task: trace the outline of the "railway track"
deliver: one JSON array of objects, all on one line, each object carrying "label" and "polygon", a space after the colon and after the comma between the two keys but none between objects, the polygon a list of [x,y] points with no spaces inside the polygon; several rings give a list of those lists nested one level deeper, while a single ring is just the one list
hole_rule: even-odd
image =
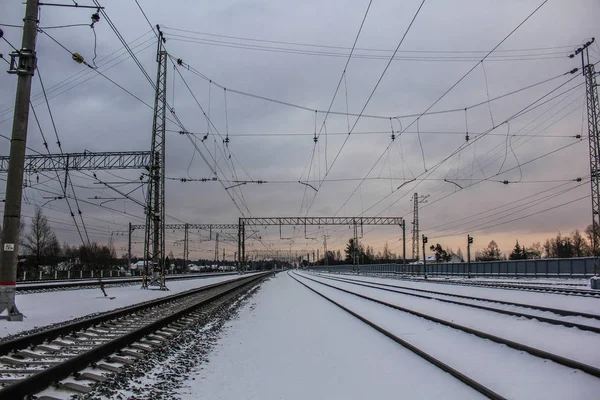
[{"label": "railway track", "polygon": [[578,329],[600,333],[600,327],[575,322],[563,319],[549,318],[544,316],[511,310],[502,309],[464,302],[447,299],[449,297],[487,303],[494,303],[526,309],[531,309],[543,312],[549,312],[564,317],[580,317],[589,319],[591,322],[600,321],[600,315],[575,311],[507,301],[456,294],[382,283],[348,278],[336,277],[318,274],[318,278],[333,280],[376,289],[422,298],[436,300],[447,303],[461,305],[473,308],[496,312],[498,313],[531,319],[535,319],[552,324],[578,328]]},{"label": "railway track", "polygon": [[91,383],[106,381],[106,374],[120,372],[124,365],[133,364],[147,352],[157,349],[200,317],[204,308],[226,297],[247,290],[271,272],[241,277],[235,280],[218,283],[107,313],[83,320],[0,343],[0,398],[19,399],[38,394],[50,386],[66,394],[86,393],[92,390]]},{"label": "railway track", "polygon": [[[523,351],[531,355],[542,359],[549,360],[566,367],[582,371],[597,378],[600,378],[600,368],[569,358],[547,351],[495,335],[470,327],[463,325],[408,308],[404,307],[359,293],[332,285],[312,278],[308,276],[294,274],[301,278],[335,290],[344,293],[381,305],[439,324],[466,333],[500,344],[507,346],[518,351]],[[325,297],[322,293],[319,293]]]},{"label": "railway track", "polygon": [[[61,281],[39,281],[17,282],[16,290],[19,294],[28,293],[38,293],[70,289],[81,289],[98,288],[100,281],[99,279],[73,279]],[[238,272],[227,272],[225,273],[216,273],[185,275],[178,275],[168,276],[164,279],[170,281],[207,278],[230,275],[236,275]],[[110,278],[102,279],[102,283],[107,287],[141,284],[143,278],[139,277],[133,278]]]},{"label": "railway track", "polygon": [[447,284],[469,286],[491,288],[511,290],[517,290],[529,292],[554,293],[573,296],[594,297],[600,298],[600,290],[588,289],[560,288],[562,287],[539,286],[523,284],[486,282],[467,282],[463,280],[433,279],[428,280],[403,277],[399,277],[394,279],[442,284]]},{"label": "railway track", "polygon": [[490,399],[497,400],[505,400],[506,398],[495,392],[479,382],[462,373],[456,369],[436,358],[386,329],[337,302],[331,298],[307,285],[292,274],[288,271],[288,275],[308,289],[335,305],[366,324],[383,334],[395,342],[449,374]]}]

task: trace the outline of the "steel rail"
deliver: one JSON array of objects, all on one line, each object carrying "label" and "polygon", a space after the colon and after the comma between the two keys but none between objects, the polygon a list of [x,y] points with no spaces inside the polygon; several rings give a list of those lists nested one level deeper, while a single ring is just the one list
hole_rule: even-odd
[{"label": "steel rail", "polygon": [[[519,290],[529,292],[552,293],[569,296],[596,297],[600,297],[600,290],[596,290],[588,289],[590,290],[566,288],[559,288],[532,286],[517,285],[488,283],[468,282],[453,280],[446,280],[442,281],[440,280],[432,279],[426,281],[430,283],[462,285],[464,286],[481,287],[510,290]],[[421,279],[401,277],[399,279],[414,281],[424,281]]]},{"label": "steel rail", "polygon": [[70,323],[6,341],[0,343],[0,356],[8,354],[13,351],[23,349],[49,341],[53,340],[59,337],[68,335],[74,332],[90,328],[115,319],[153,307],[161,305],[206,291],[222,285],[243,279],[248,277],[243,277],[231,281],[219,282],[172,295],[122,308],[118,310],[104,313],[75,322]]},{"label": "steel rail", "polygon": [[475,335],[481,338],[490,340],[507,346],[520,351],[524,351],[532,355],[540,358],[547,359],[568,367],[581,370],[593,376],[600,378],[600,369],[596,367],[571,359],[504,338],[494,335],[472,328],[445,320],[426,314],[390,303],[334,286],[305,276],[299,275],[303,278],[340,291],[349,294],[407,313],[471,334]]},{"label": "steel rail", "polygon": [[[349,281],[366,282],[382,286],[415,291],[426,293],[436,294],[465,299],[476,300],[487,302],[490,302],[527,308],[550,312],[564,316],[580,316],[582,317],[600,320],[600,314],[595,314],[576,311],[559,309],[537,305],[513,302],[465,295],[453,293],[448,293],[425,289],[416,288],[380,283],[369,281],[365,281],[348,278],[341,278]],[[418,282],[426,282],[422,280]]]},{"label": "steel rail", "polygon": [[470,387],[487,397],[494,400],[506,400],[506,398],[500,395],[478,382],[474,380],[415,346],[395,335],[389,331],[346,307],[316,290],[298,279],[288,272],[289,276],[313,292],[337,306],[361,321],[365,323],[407,349],[449,374],[456,378]]},{"label": "steel rail", "polygon": [[[94,278],[74,278],[76,279],[59,281],[49,280],[44,283],[39,283],[44,281],[18,282],[16,288],[18,292],[68,288],[73,287],[83,287],[87,286],[94,287],[98,287],[100,281],[98,277],[93,282]],[[204,275],[188,275],[166,276],[165,280],[181,280],[205,278],[230,275],[234,275],[238,272],[227,272],[225,273],[211,273]],[[107,277],[105,278],[101,278],[103,283],[108,286],[109,285],[132,283],[141,283],[143,278],[139,277],[132,278],[128,277],[119,278],[115,277]]]},{"label": "steel rail", "polygon": [[453,304],[494,312],[506,315],[540,320],[539,321],[571,328],[575,327],[579,329],[593,332],[600,333],[600,327],[598,327],[561,320],[519,312],[500,309],[475,304],[440,298],[434,296],[424,295],[389,288],[374,286],[378,283],[352,281],[341,278],[322,276],[317,276],[322,279],[328,279],[354,285],[377,289],[379,290],[411,296]]},{"label": "steel rail", "polygon": [[[5,387],[0,390],[0,398],[22,398],[40,392],[55,382],[66,378],[93,363],[107,357],[125,347],[150,334],[170,324],[180,318],[207,304],[247,285],[252,284],[272,273],[270,272],[241,278],[231,281],[214,284],[194,291],[194,293],[186,292],[187,296],[214,289],[231,286],[182,309],[91,349],[35,374],[29,377]],[[36,343],[41,335],[35,334],[19,339],[33,339]],[[155,306],[157,302],[147,302],[146,308]],[[135,313],[138,307],[129,307],[129,313]],[[70,325],[71,332],[75,332],[76,324]],[[101,315],[99,319],[106,322],[106,315]],[[108,313],[113,315],[118,314],[123,315],[123,310],[115,313]],[[83,322],[89,323],[97,317]],[[168,297],[173,299],[176,295]]]}]

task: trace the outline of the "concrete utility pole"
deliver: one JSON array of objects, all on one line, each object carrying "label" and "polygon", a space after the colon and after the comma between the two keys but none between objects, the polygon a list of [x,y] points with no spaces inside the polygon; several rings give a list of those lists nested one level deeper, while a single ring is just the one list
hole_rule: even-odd
[{"label": "concrete utility pole", "polygon": [[37,61],[35,49],[38,14],[38,0],[27,0],[23,31],[21,50],[11,54],[11,64],[9,72],[18,75],[10,150],[10,162],[8,170],[6,189],[6,196],[3,219],[3,231],[0,261],[0,313],[8,311],[6,319],[10,321],[22,321],[23,316],[16,307],[15,298],[19,242],[19,237],[24,166],[31,90],[31,84]]}]

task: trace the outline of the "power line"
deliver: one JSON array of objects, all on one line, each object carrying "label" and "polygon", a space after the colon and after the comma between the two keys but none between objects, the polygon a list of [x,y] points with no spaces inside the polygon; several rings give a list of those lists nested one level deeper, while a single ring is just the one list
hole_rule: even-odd
[{"label": "power line", "polygon": [[[386,73],[400,47],[404,41],[413,24],[422,8],[426,0],[423,0],[419,6],[408,26],[405,31],[395,50],[381,74],[374,87],[362,108],[354,123],[334,159],[327,170],[323,179],[317,188],[317,190],[307,210],[307,215],[310,210],[319,192],[319,190],[322,186],[338,158],[340,154],[361,117]],[[320,137],[321,133],[320,131],[318,137]]]},{"label": "power line", "polygon": [[[303,43],[261,39],[244,37],[223,35],[211,33],[181,29],[164,26],[163,29],[200,35],[224,38],[248,41],[260,42],[278,44],[283,44],[297,46],[314,47],[334,49],[345,50],[350,50],[349,47],[325,45]],[[485,54],[488,50],[399,50],[398,53],[437,53],[446,54],[465,53],[469,54],[476,53],[481,53]],[[560,49],[566,51],[570,51],[577,45],[567,45],[563,46],[541,47],[533,48],[515,49],[497,50],[498,53],[521,52],[529,52],[545,50],[555,50]],[[386,52],[391,53],[394,49],[366,48],[362,48],[358,47],[354,50],[361,51]]]}]

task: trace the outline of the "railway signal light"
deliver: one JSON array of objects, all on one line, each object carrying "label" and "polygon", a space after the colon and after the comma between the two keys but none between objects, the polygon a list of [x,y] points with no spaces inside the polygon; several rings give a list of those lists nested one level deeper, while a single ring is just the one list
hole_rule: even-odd
[{"label": "railway signal light", "polygon": [[468,244],[473,244],[473,236],[472,238],[469,234],[468,236]]},{"label": "railway signal light", "polygon": [[428,238],[424,235],[422,236],[423,244],[429,243],[428,242]]}]

